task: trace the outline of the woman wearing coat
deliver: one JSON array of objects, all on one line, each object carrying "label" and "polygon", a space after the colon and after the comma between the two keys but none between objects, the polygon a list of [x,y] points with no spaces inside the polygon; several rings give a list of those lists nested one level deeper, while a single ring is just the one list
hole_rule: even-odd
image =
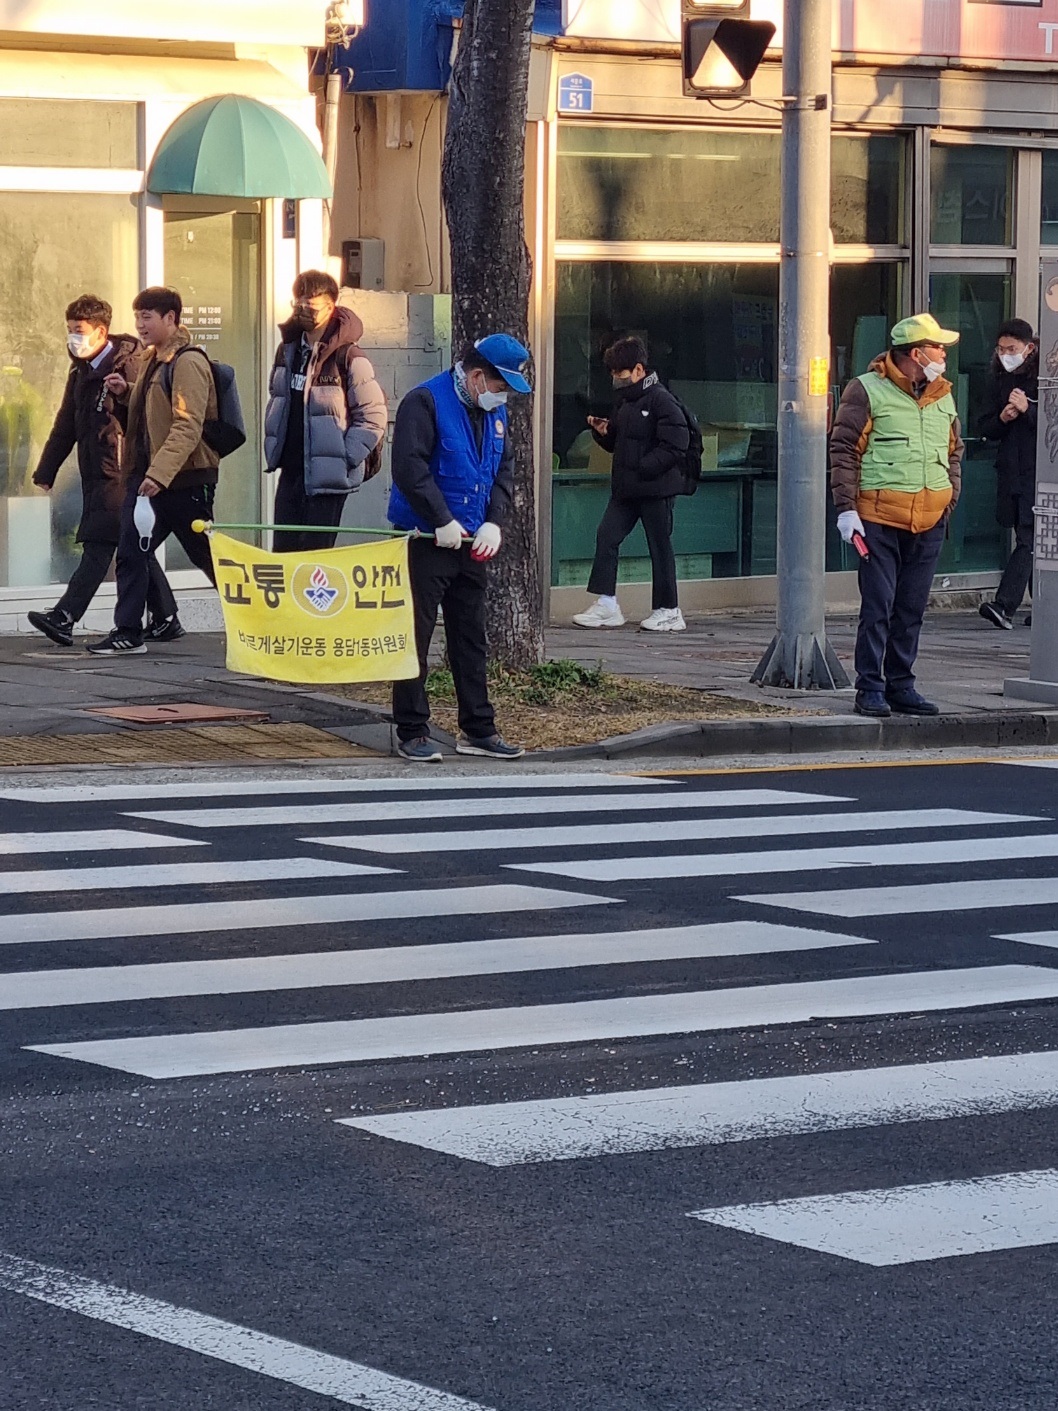
[{"label": "woman wearing coat", "polygon": [[981,605],[979,614],[998,628],[1010,630],[1032,577],[1038,398],[1038,346],[1030,323],[1014,318],[1000,326],[993,362],[989,409],[981,419],[979,430],[985,438],[999,442],[996,459],[997,483],[997,521],[1003,528],[1015,530],[1015,547],[1007,563],[994,600]]}]

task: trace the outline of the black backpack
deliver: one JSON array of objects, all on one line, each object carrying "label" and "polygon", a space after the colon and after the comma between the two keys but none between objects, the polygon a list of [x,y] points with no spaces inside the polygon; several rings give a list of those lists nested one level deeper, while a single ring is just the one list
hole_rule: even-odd
[{"label": "black backpack", "polygon": [[702,462],[704,443],[699,421],[682,400],[670,391],[669,394],[679,407],[686,421],[689,434],[689,444],[680,465],[684,480],[683,495],[693,495],[703,479]]},{"label": "black backpack", "polygon": [[214,381],[218,412],[217,417],[204,420],[202,439],[221,459],[230,455],[246,444],[247,436],[234,368],[227,364],[214,361],[205,349],[195,345],[182,347],[167,364],[163,365],[162,384],[171,402],[173,387],[173,370],[177,358],[189,352],[198,352],[207,359]]},{"label": "black backpack", "polygon": [[[373,479],[382,469],[383,463],[383,449],[385,441],[385,434],[382,439],[368,455],[364,463],[363,484]],[[339,349],[338,357],[341,361],[344,385],[348,386],[349,365],[352,360],[359,356],[364,356],[358,344],[347,345]]]}]

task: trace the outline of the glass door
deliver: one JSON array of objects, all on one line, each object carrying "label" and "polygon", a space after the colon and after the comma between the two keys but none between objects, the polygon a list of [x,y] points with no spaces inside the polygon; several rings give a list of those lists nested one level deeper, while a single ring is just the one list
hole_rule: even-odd
[{"label": "glass door", "polygon": [[[248,437],[245,446],[222,462],[215,512],[218,520],[232,522],[259,522],[261,509],[262,421],[260,367],[261,351],[261,213],[257,203],[250,209],[202,211],[165,211],[165,266],[167,283],[181,293],[184,303],[184,323],[196,344],[203,345],[214,359],[231,364],[235,368]],[[167,545],[167,566],[176,570],[191,567],[175,539]],[[258,543],[259,536],[247,534],[238,536]]]},{"label": "glass door", "polygon": [[949,352],[948,366],[966,445],[961,501],[952,519],[950,534],[940,561],[939,571],[963,572],[994,571],[1003,560],[1007,536],[995,520],[996,481],[994,468],[995,448],[980,436],[978,428],[987,404],[992,359],[999,325],[1012,314],[1013,278],[1009,261],[970,262],[934,259],[930,279],[930,310],[943,326],[961,332],[960,343]]}]

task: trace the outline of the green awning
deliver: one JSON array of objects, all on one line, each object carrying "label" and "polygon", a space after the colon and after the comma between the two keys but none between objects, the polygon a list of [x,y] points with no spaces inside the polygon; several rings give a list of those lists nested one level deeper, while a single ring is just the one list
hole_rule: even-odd
[{"label": "green awning", "polygon": [[147,190],[156,195],[173,194],[250,198],[330,199],[332,190],[322,159],[304,132],[282,113],[255,99],[230,94],[202,100],[183,113],[166,132],[158,148],[147,179]]}]

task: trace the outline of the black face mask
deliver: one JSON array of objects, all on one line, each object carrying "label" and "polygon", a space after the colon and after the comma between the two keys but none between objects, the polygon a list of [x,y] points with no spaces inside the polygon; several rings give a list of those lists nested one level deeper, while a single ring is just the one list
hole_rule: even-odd
[{"label": "black face mask", "polygon": [[316,326],[316,316],[310,308],[294,308],[290,322],[304,332],[312,331]]}]

